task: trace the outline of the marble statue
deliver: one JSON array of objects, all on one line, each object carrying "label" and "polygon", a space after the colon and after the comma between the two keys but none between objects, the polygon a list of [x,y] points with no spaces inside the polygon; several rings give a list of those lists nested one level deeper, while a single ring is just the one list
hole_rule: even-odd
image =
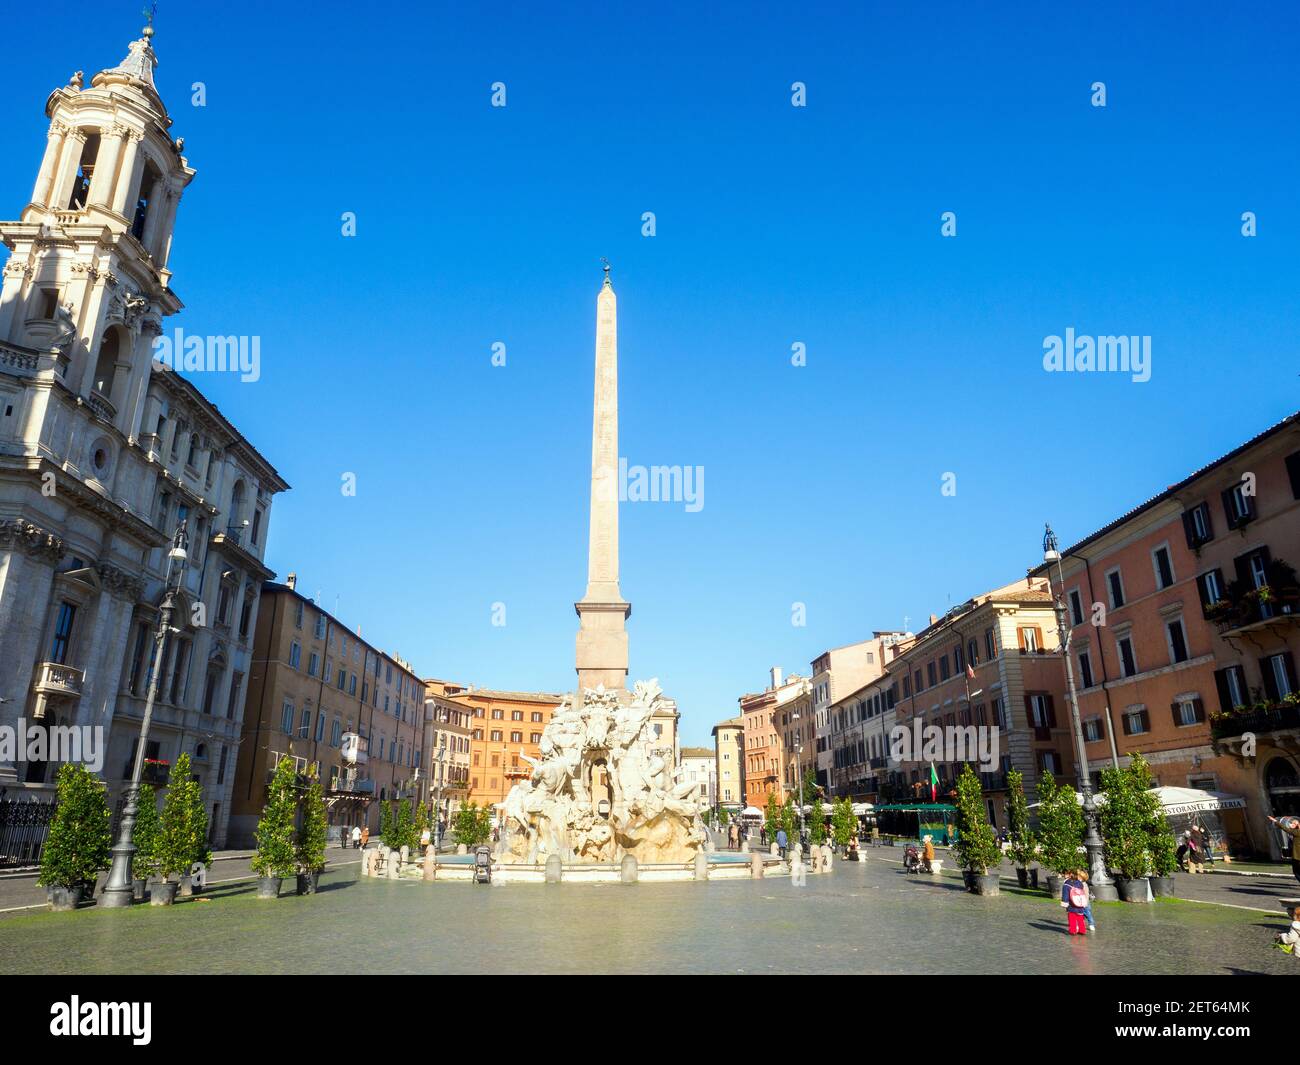
[{"label": "marble statue", "polygon": [[650,720],[663,696],[657,681],[637,682],[631,694],[619,689],[583,689],[580,704],[567,695],[540,736],[540,759],[527,759],[534,769],[527,780],[514,786],[504,801],[505,829],[497,850],[497,861],[539,864],[556,854],[565,862],[616,862],[631,854],[640,864],[692,862],[707,838],[692,795],[694,784],[676,782],[664,758],[655,752]]}]

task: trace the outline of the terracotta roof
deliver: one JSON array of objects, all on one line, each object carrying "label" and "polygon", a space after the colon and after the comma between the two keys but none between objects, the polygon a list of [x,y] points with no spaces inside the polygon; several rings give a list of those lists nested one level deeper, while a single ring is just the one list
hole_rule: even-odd
[{"label": "terracotta roof", "polygon": [[715,752],[712,749],[705,747],[682,747],[680,753],[680,757],[684,759],[689,757],[714,759]]},{"label": "terracotta roof", "polygon": [[527,692],[475,688],[454,693],[444,697],[453,700],[486,699],[490,700],[536,702],[553,704],[557,706],[563,701],[564,695],[553,693]]}]

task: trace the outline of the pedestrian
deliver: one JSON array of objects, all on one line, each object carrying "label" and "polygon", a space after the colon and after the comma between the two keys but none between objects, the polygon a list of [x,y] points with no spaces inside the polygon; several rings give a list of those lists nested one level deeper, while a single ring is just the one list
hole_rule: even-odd
[{"label": "pedestrian", "polygon": [[923,871],[929,873],[933,872],[933,861],[935,857],[935,851],[932,836],[927,834],[923,840],[923,863],[922,867]]},{"label": "pedestrian", "polygon": [[1090,932],[1096,932],[1092,909],[1092,899],[1091,890],[1089,884],[1089,875],[1087,869],[1079,869],[1076,874],[1078,879],[1084,883],[1088,895],[1087,904],[1084,911],[1084,916]]},{"label": "pedestrian", "polygon": [[427,854],[431,841],[431,832],[427,826],[421,832],[420,842],[422,854]]},{"label": "pedestrian", "polygon": [[351,840],[353,849],[359,849],[361,845],[361,838],[362,834],[359,826],[354,825],[351,830]]},{"label": "pedestrian", "polygon": [[362,827],[360,839],[361,839],[361,848],[364,849],[368,846],[370,831],[368,825]]},{"label": "pedestrian", "polygon": [[856,835],[851,835],[849,840],[847,858],[851,861],[859,861],[858,842]]},{"label": "pedestrian", "polygon": [[777,830],[776,841],[778,848],[780,858],[784,860],[786,856],[788,840],[784,827]]},{"label": "pedestrian", "polygon": [[1069,878],[1062,883],[1061,906],[1067,909],[1068,935],[1086,935],[1088,926],[1085,914],[1087,913],[1090,899],[1087,884],[1079,876],[1079,871],[1071,871]]},{"label": "pedestrian", "polygon": [[1290,854],[1293,874],[1298,881],[1300,881],[1300,819],[1293,816],[1286,816],[1279,818],[1270,816],[1268,820],[1291,838],[1291,850]]}]

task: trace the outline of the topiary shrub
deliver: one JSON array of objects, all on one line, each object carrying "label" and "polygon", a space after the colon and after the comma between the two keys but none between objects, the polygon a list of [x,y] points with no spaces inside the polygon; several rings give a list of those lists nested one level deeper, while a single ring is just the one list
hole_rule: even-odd
[{"label": "topiary shrub", "polygon": [[1007,772],[1007,784],[1008,794],[1007,803],[1010,843],[1008,852],[1014,864],[1020,868],[1024,869],[1037,860],[1038,843],[1030,827],[1028,805],[1024,791],[1022,774],[1018,770],[1012,769]]},{"label": "topiary shrub", "polygon": [[303,873],[317,873],[325,868],[325,855],[328,832],[328,816],[324,802],[322,785],[318,774],[314,772],[303,800],[303,815],[296,842],[296,859],[298,870]]},{"label": "topiary shrub", "polygon": [[1081,860],[1079,850],[1082,845],[1085,828],[1085,819],[1073,788],[1068,785],[1058,786],[1050,773],[1044,773],[1038,781],[1039,809],[1038,819],[1040,863],[1053,872],[1063,875],[1087,863]]},{"label": "topiary shrub", "polygon": [[1133,776],[1128,770],[1108,767],[1101,771],[1101,783],[1106,801],[1098,808],[1107,866],[1126,879],[1136,879],[1148,875],[1150,863],[1147,848],[1146,815]]},{"label": "topiary shrub", "polygon": [[289,758],[282,758],[278,764],[268,791],[268,797],[255,833],[256,850],[251,863],[254,872],[262,878],[284,878],[293,874],[295,867],[295,838],[294,827],[297,805],[297,782],[294,764]]},{"label": "topiary shrub", "polygon": [[136,848],[132,865],[132,875],[134,879],[147,881],[159,871],[158,851],[160,831],[160,821],[154,789],[148,784],[141,784],[137,800],[138,811],[132,834],[132,841]]},{"label": "topiary shrub", "polygon": [[42,886],[70,888],[86,882],[93,882],[99,871],[109,864],[111,843],[111,820],[105,790],[101,781],[80,764],[66,763],[59,768],[57,779],[57,807],[43,851],[38,884]]},{"label": "topiary shrub", "polygon": [[158,871],[163,877],[188,875],[194,862],[211,863],[211,853],[207,845],[208,822],[200,785],[193,778],[189,754],[181,754],[171,767],[168,786],[161,815],[156,853],[159,867]]},{"label": "topiary shrub", "polygon": [[978,875],[986,875],[1000,864],[1002,855],[985,809],[982,786],[970,763],[965,763],[958,779],[956,809],[958,833],[956,848],[962,868]]}]

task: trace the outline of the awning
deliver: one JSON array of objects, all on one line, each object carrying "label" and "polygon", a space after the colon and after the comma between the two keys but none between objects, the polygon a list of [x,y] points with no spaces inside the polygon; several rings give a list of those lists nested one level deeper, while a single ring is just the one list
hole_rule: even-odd
[{"label": "awning", "polygon": [[861,816],[872,812],[876,808],[870,803],[854,803],[852,806],[852,811],[854,815]]},{"label": "awning", "polygon": [[1166,816],[1173,816],[1230,809],[1244,809],[1246,805],[1245,797],[1200,789],[1166,786],[1151,789],[1160,800]]},{"label": "awning", "polygon": [[740,816],[745,817],[754,817],[761,818],[765,815],[760,810],[752,806],[748,806],[742,811]]}]

